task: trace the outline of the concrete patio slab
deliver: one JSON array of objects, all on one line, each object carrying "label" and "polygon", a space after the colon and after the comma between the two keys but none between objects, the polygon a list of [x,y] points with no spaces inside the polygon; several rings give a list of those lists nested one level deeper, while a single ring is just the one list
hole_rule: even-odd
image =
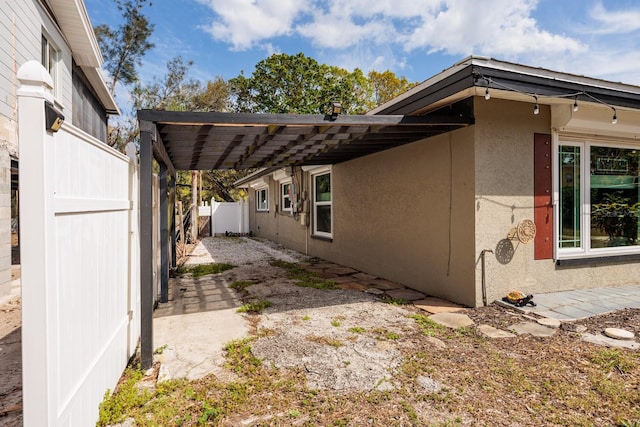
[{"label": "concrete patio slab", "polygon": [[499,304],[508,306],[524,313],[534,313],[546,317],[562,320],[585,318],[627,308],[640,308],[640,285],[626,285],[619,287],[595,288],[539,294],[534,294],[534,302],[538,305],[534,307],[528,306],[519,308],[501,301],[495,301]]},{"label": "concrete patio slab", "polygon": [[417,307],[422,310],[433,314],[445,312],[455,312],[460,311],[464,309],[464,307],[454,303],[444,300],[440,298],[432,297],[426,297],[426,298],[419,300],[414,301],[413,304]]},{"label": "concrete patio slab", "polygon": [[156,360],[161,362],[158,381],[163,381],[182,378],[193,380],[198,379],[210,374],[227,374],[223,367],[223,346],[230,341],[242,338],[248,334],[249,330],[244,318],[233,309],[207,311],[189,314],[162,317],[154,319],[154,345],[160,354],[156,355]]}]

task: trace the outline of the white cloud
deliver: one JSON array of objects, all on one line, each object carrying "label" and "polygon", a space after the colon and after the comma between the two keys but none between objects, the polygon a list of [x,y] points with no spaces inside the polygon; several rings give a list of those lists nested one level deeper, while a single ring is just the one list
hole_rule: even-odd
[{"label": "white cloud", "polygon": [[216,19],[207,29],[215,39],[230,43],[235,51],[249,49],[266,40],[283,35],[298,35],[307,39],[316,47],[330,49],[346,49],[365,43],[376,46],[393,45],[395,50],[402,49],[408,52],[420,49],[454,55],[474,53],[510,57],[533,52],[581,52],[586,48],[578,41],[570,37],[542,30],[531,16],[537,6],[538,0],[485,0],[481,3],[474,0],[296,0],[198,0],[208,5],[216,14]]},{"label": "white cloud", "polygon": [[591,9],[589,14],[592,19],[597,22],[597,26],[591,28],[592,32],[600,34],[624,34],[640,30],[640,8],[630,9],[626,10],[610,11],[606,10],[600,2]]},{"label": "white cloud", "polygon": [[229,43],[234,50],[245,50],[255,46],[259,42],[275,37],[291,34],[294,19],[307,10],[309,0],[198,0],[202,3],[210,7],[217,15],[216,19],[204,29],[216,39]]}]

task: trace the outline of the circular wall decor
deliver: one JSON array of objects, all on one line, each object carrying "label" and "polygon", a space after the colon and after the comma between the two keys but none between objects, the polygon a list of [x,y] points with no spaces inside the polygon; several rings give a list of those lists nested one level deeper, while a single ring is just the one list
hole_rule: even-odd
[{"label": "circular wall decor", "polygon": [[525,218],[520,221],[517,226],[517,236],[519,241],[524,244],[530,243],[534,240],[536,233],[536,227],[534,222],[530,219]]}]

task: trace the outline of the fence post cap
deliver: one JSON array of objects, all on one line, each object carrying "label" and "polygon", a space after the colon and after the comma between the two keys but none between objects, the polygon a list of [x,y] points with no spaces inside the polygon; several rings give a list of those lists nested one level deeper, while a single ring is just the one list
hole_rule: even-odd
[{"label": "fence post cap", "polygon": [[43,86],[49,90],[53,89],[53,82],[52,78],[44,66],[39,62],[35,60],[30,60],[23,64],[19,69],[17,73],[17,78],[23,85],[32,86]]}]

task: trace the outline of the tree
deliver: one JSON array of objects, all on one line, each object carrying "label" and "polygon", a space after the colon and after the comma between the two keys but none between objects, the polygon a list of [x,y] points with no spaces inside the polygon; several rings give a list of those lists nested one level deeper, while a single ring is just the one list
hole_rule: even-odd
[{"label": "tree", "polygon": [[302,52],[295,55],[275,54],[259,62],[251,76],[247,78],[243,73],[229,81],[231,96],[234,110],[240,112],[273,113],[325,114],[330,102],[336,100],[341,102],[345,113],[357,114],[367,111],[371,106],[370,85],[361,70],[357,69],[352,72],[336,67],[318,63],[315,59],[305,56]]},{"label": "tree", "polygon": [[381,73],[373,70],[368,73],[368,79],[371,85],[373,94],[373,103],[377,106],[381,105],[403,93],[418,84],[409,82],[404,76],[398,77],[394,73],[389,70],[387,70]]},{"label": "tree", "polygon": [[127,85],[138,81],[137,67],[141,66],[141,61],[146,52],[154,46],[149,40],[153,30],[153,26],[142,12],[145,5],[151,6],[150,0],[114,0],[124,19],[124,23],[116,29],[112,28],[105,24],[97,26],[94,29],[99,46],[105,58],[105,68],[110,74],[109,90],[113,96],[117,83],[121,83]]}]

